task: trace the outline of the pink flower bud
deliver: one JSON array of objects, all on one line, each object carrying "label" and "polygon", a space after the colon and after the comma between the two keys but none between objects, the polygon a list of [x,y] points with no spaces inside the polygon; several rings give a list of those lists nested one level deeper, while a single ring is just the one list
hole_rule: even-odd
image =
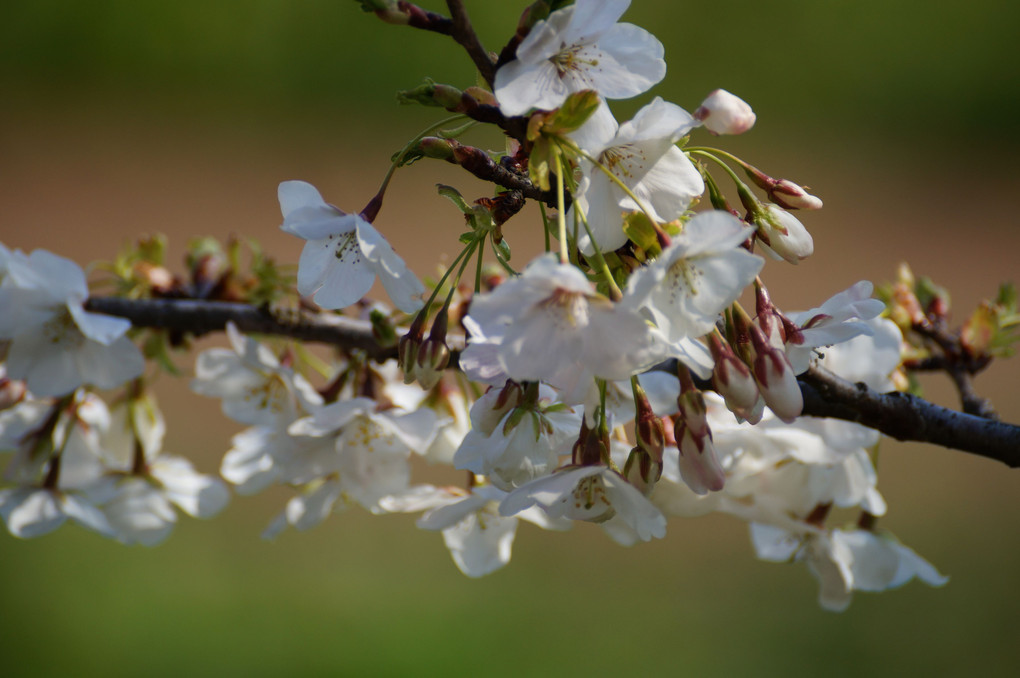
[{"label": "pink flower bud", "polygon": [[710,349],[714,359],[713,382],[718,393],[724,398],[727,408],[739,416],[746,418],[745,412],[749,413],[759,398],[759,390],[749,369],[735,354],[730,346],[714,335],[710,335]]},{"label": "pink flower bud", "polygon": [[787,423],[794,421],[803,411],[803,397],[793,369],[785,352],[772,346],[758,327],[751,325],[750,332],[755,357],[753,369],[753,374],[765,402],[780,419]]},{"label": "pink flower bud", "polygon": [[700,437],[694,434],[680,416],[675,422],[679,455],[678,460],[678,467],[682,479],[693,492],[702,496],[710,491],[721,491],[725,484],[725,474],[718,460],[710,434]]},{"label": "pink flower bud", "polygon": [[750,106],[740,98],[722,89],[717,89],[710,94],[693,114],[694,118],[701,121],[709,132],[715,135],[728,134],[734,135],[744,133],[754,125],[756,117]]},{"label": "pink flower bud", "polygon": [[780,206],[786,209],[795,209],[814,210],[821,209],[823,205],[822,200],[806,192],[803,187],[785,179],[779,179],[767,191],[770,199]]}]

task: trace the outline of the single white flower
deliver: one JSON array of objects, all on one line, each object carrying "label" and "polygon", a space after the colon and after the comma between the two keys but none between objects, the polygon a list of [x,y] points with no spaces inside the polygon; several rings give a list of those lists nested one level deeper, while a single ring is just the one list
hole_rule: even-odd
[{"label": "single white flower", "polygon": [[627,298],[650,313],[654,322],[670,343],[703,335],[711,331],[723,310],[735,301],[761,270],[765,260],[740,247],[754,229],[727,212],[714,210],[700,213],[686,223],[683,230],[659,256],[647,265],[635,271],[628,282],[626,293]]},{"label": "single white flower", "polygon": [[[698,124],[683,108],[657,98],[641,109],[632,120],[618,127],[609,113],[608,124],[597,114],[574,135],[583,149],[613,173],[641,202],[637,203],[601,169],[588,160],[581,160],[582,177],[575,195],[571,210],[579,209],[584,214],[597,245],[604,251],[616,250],[628,240],[623,230],[622,213],[648,209],[651,217],[663,223],[679,218],[691,204],[692,200],[704,192],[704,182],[699,171],[675,143]],[[581,230],[577,242],[584,253],[592,254],[594,249],[587,234]],[[599,110],[609,110],[603,103]]]},{"label": "single white flower", "polygon": [[324,201],[316,188],[304,181],[287,181],[280,184],[278,194],[284,220],[281,229],[307,241],[300,257],[298,275],[298,290],[303,296],[312,295],[315,302],[324,309],[344,308],[358,301],[367,293],[378,276],[394,304],[404,312],[413,313],[423,306],[421,295],[425,290],[420,282],[377,230],[358,214],[346,214]]},{"label": "single white flower", "polygon": [[148,397],[128,401],[113,409],[109,427],[97,451],[107,470],[107,480],[113,480],[114,496],[104,504],[104,510],[118,540],[128,544],[137,543],[153,547],[169,536],[177,519],[174,505],[192,517],[211,518],[224,509],[229,500],[229,492],[220,478],[198,473],[187,459],[166,454],[162,450],[165,422],[155,402]]},{"label": "single white flower", "polygon": [[18,487],[0,490],[0,514],[12,535],[21,538],[31,538],[44,535],[58,528],[69,518],[82,526],[106,536],[113,536],[114,532],[103,512],[80,493],[52,488],[36,487]]},{"label": "single white flower", "polygon": [[800,530],[789,530],[769,525],[751,524],[752,541],[759,558],[777,562],[804,561],[819,583],[819,604],[830,611],[844,611],[850,604],[853,591],[880,591],[901,586],[915,577],[932,586],[943,586],[948,580],[930,564],[910,549],[898,543],[890,537],[863,530],[834,530],[827,532],[806,526]]},{"label": "single white flower", "polygon": [[568,264],[560,264],[554,255],[546,254],[532,261],[520,276],[505,282],[489,293],[476,296],[469,309],[470,317],[483,332],[487,343],[497,343],[496,353],[505,373],[516,381],[544,381],[567,392],[563,400],[569,404],[580,402],[592,376],[616,381],[625,379],[655,364],[661,359],[663,347],[636,311],[596,294],[582,272]]},{"label": "single white flower", "polygon": [[665,536],[666,518],[641,492],[617,473],[604,465],[563,467],[551,475],[539,478],[514,490],[500,503],[500,515],[510,516],[536,505],[542,507],[550,517],[601,523],[617,517],[644,541]]},{"label": "single white flower", "polygon": [[65,395],[84,383],[105,389],[113,388],[141,374],[144,369],[144,360],[139,349],[124,335],[131,326],[128,320],[85,311],[83,305],[89,294],[84,273],[74,262],[43,250],[36,250],[26,257],[11,255],[7,258],[7,270],[0,288],[0,339],[11,340],[6,359],[8,377],[27,380],[28,389],[38,396]]},{"label": "single white flower", "polygon": [[508,564],[519,519],[526,520],[546,529],[563,530],[571,528],[570,522],[565,520],[551,520],[539,507],[533,507],[513,516],[501,516],[498,510],[499,503],[507,494],[491,485],[474,486],[470,492],[451,487],[417,486],[403,494],[385,498],[382,503],[386,510],[404,512],[426,512],[417,522],[419,528],[441,532],[445,543],[457,567],[468,577],[479,577],[492,573]]},{"label": "single white flower", "polygon": [[886,307],[881,300],[871,298],[873,287],[869,281],[860,281],[848,289],[833,296],[819,307],[808,311],[790,314],[789,319],[800,328],[798,343],[791,342],[789,336],[786,345],[786,352],[795,374],[801,374],[807,370],[816,348],[842,343],[860,335],[871,335],[875,331],[866,321],[877,317]]},{"label": "single white flower", "polygon": [[[508,491],[538,477],[549,474],[558,464],[559,456],[568,452],[580,429],[581,418],[578,412],[554,401],[556,394],[550,387],[541,385],[541,398],[533,402],[514,403],[511,408],[500,407],[501,390],[493,388],[475,402],[471,410],[472,428],[464,438],[453,459],[454,467],[487,476],[497,488]],[[498,419],[492,416],[493,409],[503,416]]]},{"label": "single white flower", "polygon": [[434,440],[438,427],[437,416],[428,407],[409,412],[395,408],[378,412],[374,400],[359,397],[351,400],[337,402],[316,410],[312,416],[298,420],[287,429],[292,436],[334,441],[335,450],[331,455],[325,447],[322,455],[308,458],[304,464],[301,458],[295,458],[287,474],[292,482],[310,482],[316,477],[322,477],[337,484],[338,491],[349,501],[356,503],[373,512],[380,512],[379,501],[382,497],[404,491],[409,486],[410,474],[409,457],[411,452],[423,455]]},{"label": "single white flower", "polygon": [[233,323],[228,323],[226,330],[232,349],[214,348],[202,352],[196,360],[196,375],[191,384],[191,389],[198,394],[222,399],[222,408],[225,415],[241,423],[270,426],[285,426],[300,416],[322,403],[322,398],[302,376],[280,362],[266,346],[239,333]]},{"label": "single white flower", "polygon": [[666,71],[663,46],[654,36],[637,26],[617,22],[629,6],[629,0],[579,0],[573,5],[556,11],[535,25],[516,50],[516,58],[502,66],[495,74],[494,91],[502,111],[507,115],[523,115],[533,108],[553,109],[561,105],[569,94],[586,89],[595,90],[606,99],[625,99],[643,93],[662,80]]}]

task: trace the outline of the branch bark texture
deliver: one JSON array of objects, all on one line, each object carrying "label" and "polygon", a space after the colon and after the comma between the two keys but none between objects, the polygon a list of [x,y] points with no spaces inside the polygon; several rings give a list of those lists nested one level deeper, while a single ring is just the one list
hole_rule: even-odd
[{"label": "branch bark texture", "polygon": [[[878,393],[861,384],[853,384],[821,368],[813,367],[798,378],[804,397],[804,414],[852,421],[875,429],[897,440],[926,442],[996,460],[1014,468],[1020,467],[1020,426],[954,411],[905,393]],[[378,361],[397,357],[397,348],[379,345],[369,322],[334,315],[291,311],[278,312],[245,304],[181,299],[125,299],[113,297],[92,297],[85,303],[88,310],[129,319],[134,326],[175,330],[200,335],[225,329],[228,322],[233,322],[241,332],[282,336],[304,341],[323,343],[350,350],[359,350]],[[453,354],[452,365],[464,343],[448,339]]]}]

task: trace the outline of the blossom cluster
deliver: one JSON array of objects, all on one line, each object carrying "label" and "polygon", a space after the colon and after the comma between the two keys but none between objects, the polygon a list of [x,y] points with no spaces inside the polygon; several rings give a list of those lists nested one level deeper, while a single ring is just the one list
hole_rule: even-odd
[{"label": "blossom cluster", "polygon": [[[510,58],[496,70],[490,99],[504,117],[526,119],[528,132],[503,159],[557,196],[554,213],[540,223],[549,246],[518,272],[511,267],[492,198],[460,204],[470,230],[460,238],[464,249],[437,284],[424,285],[375,226],[378,204],[350,214],[327,203],[315,186],[287,180],[278,187],[283,231],[303,239],[296,286],[305,303],[328,312],[355,307],[379,329],[409,323],[398,346],[399,359],[377,364],[354,350],[318,367],[328,383],[317,388],[307,370],[312,361],[227,327],[229,347],[208,349],[197,356],[192,391],[220,401],[224,415],[247,428],[235,435],[218,471],[240,495],[285,485],[294,492],[264,535],[313,528],[334,513],[356,506],[373,513],[416,513],[419,528],[440,532],[458,568],[474,578],[506,566],[520,519],[550,530],[568,530],[575,521],[595,523],[623,546],[666,536],[667,517],[723,512],[748,522],[754,549],[765,560],[803,561],[820,582],[820,603],[828,609],[845,609],[852,593],[896,587],[915,577],[935,586],[946,581],[933,567],[874,524],[886,511],[873,460],[880,434],[852,423],[802,417],[803,400],[797,378],[815,364],[880,391],[895,390],[902,336],[863,280],[803,313],[785,313],[775,306],[761,277],[768,258],[795,264],[813,253],[812,237],[793,211],[819,209],[822,201],[788,179],[776,179],[721,149],[689,145],[693,134],[743,134],[756,122],[751,106],[725,90],[712,91],[692,113],[656,97],[627,121],[617,122],[607,102],[644,94],[666,75],[662,44],[648,31],[619,21],[630,4],[624,0],[579,0],[534,21]],[[162,451],[165,423],[144,383],[144,357],[128,334],[130,322],[85,311],[86,276],[74,263],[39,249],[27,255],[0,248],[1,450],[12,452],[0,498],[0,513],[12,535],[32,538],[70,519],[126,543],[158,544],[170,533],[179,510],[205,518],[221,510],[229,498],[225,483]],[[414,469],[421,463],[451,467],[468,478],[464,486],[414,484]],[[448,158],[454,141],[417,138],[420,155]],[[360,303],[378,279],[395,308]],[[740,209],[732,207],[712,170],[732,181]],[[453,371],[449,329],[467,338]],[[93,390],[123,386],[125,391],[109,407]],[[499,270],[483,266],[484,241],[491,241]],[[839,511],[857,516],[855,527],[832,526]],[[463,275],[473,257],[479,262],[473,289]],[[765,197],[738,178],[737,167]]]}]

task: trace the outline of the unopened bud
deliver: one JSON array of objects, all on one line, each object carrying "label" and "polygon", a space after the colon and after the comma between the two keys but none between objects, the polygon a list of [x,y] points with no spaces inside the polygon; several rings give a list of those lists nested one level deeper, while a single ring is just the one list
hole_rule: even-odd
[{"label": "unopened bud", "polygon": [[795,264],[813,254],[813,240],[810,234],[800,221],[790,213],[775,205],[767,204],[754,214],[754,221],[758,228],[757,235],[760,241],[780,257],[791,263]]},{"label": "unopened bud", "polygon": [[430,337],[421,344],[416,359],[414,373],[415,378],[424,389],[429,390],[435,386],[440,380],[444,371],[449,364],[450,358],[450,352],[446,344]]},{"label": "unopened bud", "polygon": [[0,380],[0,410],[7,409],[17,404],[23,400],[27,392],[25,381],[3,377]]},{"label": "unopened bud", "polygon": [[412,384],[415,380],[415,376],[417,357],[422,345],[423,337],[422,325],[424,321],[423,314],[419,314],[412,323],[411,327],[400,339],[398,345],[398,355],[399,363],[403,373],[404,384]]},{"label": "unopened bud", "polygon": [[719,462],[715,451],[710,432],[706,435],[698,436],[692,430],[681,415],[674,418],[675,435],[679,454],[678,465],[681,478],[694,493],[704,495],[711,491],[721,491],[725,484],[725,474]]},{"label": "unopened bud", "polygon": [[398,92],[397,97],[399,103],[405,104],[416,103],[427,106],[439,107],[456,112],[462,107],[462,91],[450,85],[436,83],[427,78],[425,83],[413,89]]},{"label": "unopened bud", "polygon": [[714,359],[713,380],[716,390],[725,400],[727,408],[739,416],[746,418],[759,398],[759,390],[748,366],[738,358],[729,345],[714,334],[709,336],[710,349]]},{"label": "unopened bud", "polygon": [[786,209],[793,209],[816,210],[824,207],[821,199],[806,192],[805,188],[785,179],[778,179],[771,188],[767,190],[770,200]]},{"label": "unopened bud", "polygon": [[803,397],[791,364],[785,352],[772,346],[758,327],[752,326],[750,330],[753,349],[755,356],[753,368],[753,374],[765,402],[780,419],[787,423],[793,422],[803,411]]},{"label": "unopened bud", "polygon": [[717,89],[710,94],[693,114],[694,118],[701,121],[707,130],[714,135],[728,134],[732,135],[744,133],[754,125],[756,117],[750,106],[740,98],[722,89]]},{"label": "unopened bud", "polygon": [[424,156],[431,158],[447,160],[452,160],[454,156],[454,146],[451,140],[438,137],[424,137],[419,141],[418,148]]},{"label": "unopened bud", "polygon": [[479,105],[483,105],[498,106],[498,101],[493,93],[478,86],[470,86],[465,89],[463,94],[467,95]]},{"label": "unopened bud", "polygon": [[644,390],[635,380],[634,385],[634,394],[636,410],[635,419],[635,434],[638,447],[648,454],[652,460],[657,462],[661,465],[662,457],[665,446],[665,438],[662,419],[655,414]]},{"label": "unopened bud", "polygon": [[663,466],[661,455],[657,462],[639,447],[635,447],[631,451],[623,470],[623,475],[629,483],[646,495],[650,494],[655,484],[661,477]]}]

